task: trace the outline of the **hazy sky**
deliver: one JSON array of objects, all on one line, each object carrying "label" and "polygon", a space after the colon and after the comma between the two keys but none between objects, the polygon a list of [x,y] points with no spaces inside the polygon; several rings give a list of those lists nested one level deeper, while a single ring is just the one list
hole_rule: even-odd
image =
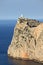
[{"label": "hazy sky", "polygon": [[22,13],[25,17],[32,18],[39,18],[37,19],[41,18],[42,20],[43,16],[43,0],[0,0],[0,19],[13,19],[18,18]]}]

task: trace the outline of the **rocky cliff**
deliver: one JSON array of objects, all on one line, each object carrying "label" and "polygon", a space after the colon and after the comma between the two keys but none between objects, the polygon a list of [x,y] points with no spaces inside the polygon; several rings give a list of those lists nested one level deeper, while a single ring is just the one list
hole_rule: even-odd
[{"label": "rocky cliff", "polygon": [[42,61],[43,63],[43,23],[41,23],[38,21],[31,19],[21,17],[20,19],[19,17],[16,25],[14,29],[14,32],[13,37],[11,43],[8,48],[8,55],[14,58],[18,59],[29,60],[33,60]]}]

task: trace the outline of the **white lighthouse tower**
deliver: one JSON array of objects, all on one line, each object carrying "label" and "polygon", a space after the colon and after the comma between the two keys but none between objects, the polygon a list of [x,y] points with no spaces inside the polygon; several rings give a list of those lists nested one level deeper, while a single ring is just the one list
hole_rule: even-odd
[{"label": "white lighthouse tower", "polygon": [[20,17],[24,17],[22,13]]},{"label": "white lighthouse tower", "polygon": [[24,19],[24,17],[22,13],[21,16],[18,18]]}]

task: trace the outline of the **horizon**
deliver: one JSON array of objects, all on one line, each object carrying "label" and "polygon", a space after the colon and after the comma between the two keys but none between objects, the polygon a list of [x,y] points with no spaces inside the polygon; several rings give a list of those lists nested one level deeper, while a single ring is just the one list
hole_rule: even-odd
[{"label": "horizon", "polygon": [[[7,23],[5,24],[9,23],[17,22],[18,19],[0,19],[0,24]],[[43,22],[43,19],[34,19],[34,18],[32,19],[40,22]],[[33,18],[29,18],[27,19],[31,19]],[[12,21],[13,21],[14,22],[12,22]]]}]

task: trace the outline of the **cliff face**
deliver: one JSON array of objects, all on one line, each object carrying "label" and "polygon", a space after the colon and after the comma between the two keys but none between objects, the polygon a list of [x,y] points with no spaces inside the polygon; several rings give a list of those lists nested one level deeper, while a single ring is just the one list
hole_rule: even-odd
[{"label": "cliff face", "polygon": [[34,59],[38,61],[43,61],[43,23],[41,23],[38,21],[32,19],[22,18],[23,17],[19,18],[18,19],[17,23],[14,29],[14,32],[13,37],[11,43],[8,48],[8,55],[13,57],[14,58],[18,59],[21,58],[19,59],[29,60],[27,59],[32,60]]}]

